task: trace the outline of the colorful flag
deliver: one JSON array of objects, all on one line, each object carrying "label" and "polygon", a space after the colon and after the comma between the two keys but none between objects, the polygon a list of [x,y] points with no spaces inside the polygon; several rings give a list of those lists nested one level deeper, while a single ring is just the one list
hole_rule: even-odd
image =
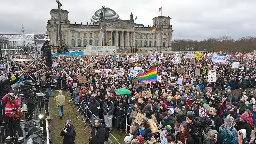
[{"label": "colorful flag", "polygon": [[159,8],[159,12],[162,12],[162,8],[163,7]]},{"label": "colorful flag", "polygon": [[153,26],[152,28],[152,32],[153,34],[156,30],[156,26]]},{"label": "colorful flag", "polygon": [[145,72],[141,74],[138,74],[138,81],[141,82],[145,81],[149,82],[153,82],[157,81],[157,75],[158,77],[157,72],[157,67],[153,67],[151,68]]}]

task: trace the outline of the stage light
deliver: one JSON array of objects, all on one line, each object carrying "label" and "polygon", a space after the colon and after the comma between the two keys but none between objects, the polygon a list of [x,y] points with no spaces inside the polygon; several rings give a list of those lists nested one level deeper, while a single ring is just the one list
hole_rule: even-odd
[{"label": "stage light", "polygon": [[43,114],[39,114],[38,118],[40,119],[40,120],[44,118],[44,115]]}]

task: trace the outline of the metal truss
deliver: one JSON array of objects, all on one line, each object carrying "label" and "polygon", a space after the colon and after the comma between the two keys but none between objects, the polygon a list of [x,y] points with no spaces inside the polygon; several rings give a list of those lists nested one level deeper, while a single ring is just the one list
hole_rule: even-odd
[{"label": "metal truss", "polygon": [[6,39],[11,42],[23,42],[25,41],[27,43],[33,43],[35,41],[44,41],[46,37],[45,34],[0,34],[0,39]]}]

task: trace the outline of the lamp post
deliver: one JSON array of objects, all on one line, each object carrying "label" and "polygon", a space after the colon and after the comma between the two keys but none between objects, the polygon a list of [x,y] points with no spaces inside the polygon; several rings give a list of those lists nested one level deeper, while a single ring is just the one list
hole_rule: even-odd
[{"label": "lamp post", "polygon": [[56,0],[56,1],[58,5],[58,22],[59,20],[58,25],[57,40],[57,44],[61,49],[62,47],[62,38],[61,23],[61,9],[62,5],[60,1],[58,0]]},{"label": "lamp post", "polygon": [[107,42],[106,38],[107,40],[106,35],[106,24],[105,13],[106,9],[105,6],[102,6],[101,12],[100,15],[100,22],[102,23],[103,37],[103,44],[101,45],[106,46],[107,46]]}]

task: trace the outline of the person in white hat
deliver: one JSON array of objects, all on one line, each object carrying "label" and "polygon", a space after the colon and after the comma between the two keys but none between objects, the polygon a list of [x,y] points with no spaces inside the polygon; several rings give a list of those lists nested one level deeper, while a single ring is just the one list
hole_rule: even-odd
[{"label": "person in white hat", "polygon": [[56,104],[58,107],[58,111],[60,119],[62,119],[62,118],[64,114],[64,110],[63,109],[65,108],[63,108],[65,104],[65,96],[63,95],[61,90],[60,90],[58,95],[55,97],[56,103]]}]

